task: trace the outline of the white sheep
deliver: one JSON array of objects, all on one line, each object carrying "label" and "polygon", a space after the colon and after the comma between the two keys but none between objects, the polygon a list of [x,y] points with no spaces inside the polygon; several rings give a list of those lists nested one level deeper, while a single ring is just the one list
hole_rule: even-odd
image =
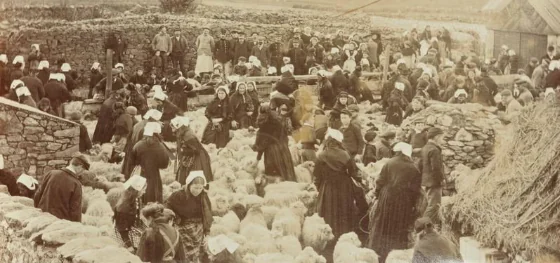
[{"label": "white sheep", "polygon": [[109,190],[106,195],[106,199],[107,201],[113,209],[114,210],[116,210],[116,205],[121,197],[122,197],[125,191],[124,187],[119,187],[121,188],[114,188]]},{"label": "white sheep", "polygon": [[280,253],[284,254],[289,255],[292,257],[295,257],[299,255],[302,251],[302,249],[301,245],[299,241],[296,237],[292,236],[283,236],[279,237],[275,237],[276,239],[276,245]]},{"label": "white sheep", "polygon": [[257,191],[254,179],[250,179],[240,180],[238,179],[233,182],[233,187],[235,192],[241,191],[240,190],[240,188],[245,190],[246,193],[250,195],[255,195]]},{"label": "white sheep", "polygon": [[310,161],[307,161],[303,163],[296,166],[295,169],[296,175],[296,179],[298,183],[311,183],[313,182],[313,178],[314,162]]},{"label": "white sheep", "polygon": [[355,232],[351,232],[342,235],[337,242],[335,246],[333,255],[334,263],[356,262],[360,261],[376,263],[378,262],[378,257],[376,253],[372,250],[364,248],[361,248],[361,243],[358,237]]},{"label": "white sheep", "polygon": [[86,215],[82,215],[81,223],[85,225],[93,226],[98,227],[106,226],[113,227],[113,221],[111,217],[105,216],[100,217],[98,216],[92,216],[85,214]]},{"label": "white sheep", "polygon": [[229,231],[226,226],[223,225],[218,223],[211,224],[209,236],[213,237],[216,236],[229,233]]},{"label": "white sheep", "polygon": [[262,211],[268,228],[271,229],[272,229],[272,224],[276,215],[280,210],[280,208],[275,206],[262,205],[261,208]]},{"label": "white sheep", "polygon": [[213,166],[212,170],[213,170],[214,181],[219,180],[226,177],[234,177],[235,179],[235,173],[231,166],[231,165],[228,164],[223,162],[216,162],[215,165],[215,169]]},{"label": "white sheep", "polygon": [[334,239],[331,227],[326,223],[322,217],[321,217],[316,213],[309,217],[306,217],[303,226],[302,231],[303,245],[306,247],[312,247],[315,251],[322,252],[325,248],[328,242]]},{"label": "white sheep", "polygon": [[395,263],[407,263],[412,262],[414,249],[409,249],[407,250],[392,250],[388,255],[386,259],[386,262]]},{"label": "white sheep", "polygon": [[214,215],[220,216],[225,215],[228,211],[230,207],[229,197],[226,195],[219,193],[209,197],[211,203],[212,213]]},{"label": "white sheep", "polygon": [[240,220],[236,214],[232,211],[230,211],[224,215],[221,219],[219,223],[221,225],[225,227],[229,232],[238,233],[240,228]]},{"label": "white sheep", "polygon": [[265,187],[264,205],[267,205],[279,207],[286,207],[290,205],[290,204],[299,200],[297,192],[266,192],[266,188]]},{"label": "white sheep", "polygon": [[[243,198],[241,203],[248,209],[249,209],[255,206],[262,206],[263,202],[264,204],[264,200],[262,197],[255,195],[245,195]],[[264,214],[264,211],[263,212]],[[266,217],[265,218],[266,220]]]},{"label": "white sheep", "polygon": [[254,176],[246,171],[247,170],[237,170],[239,171],[235,172],[235,176],[237,179],[238,180],[250,180],[248,179],[254,180],[255,178],[255,176]]},{"label": "white sheep", "polygon": [[301,238],[302,224],[303,224],[305,213],[308,211],[302,202],[298,201],[290,205],[290,208],[284,208],[279,211],[276,215],[272,224],[272,231],[280,232],[282,236],[291,235],[299,239]]},{"label": "white sheep", "polygon": [[217,153],[219,158],[224,159],[234,159],[234,153],[231,149],[225,148],[220,148]]},{"label": "white sheep", "polygon": [[278,249],[275,244],[274,239],[271,232],[264,226],[259,224],[250,223],[244,226],[241,226],[240,234],[245,237],[247,241],[244,246],[246,253],[251,253],[257,255],[268,253],[277,253]]},{"label": "white sheep", "polygon": [[294,261],[294,263],[326,263],[326,259],[322,256],[318,255],[317,252],[310,247],[305,247],[302,252],[298,255],[296,257]]},{"label": "white sheep", "polygon": [[226,174],[222,177],[214,180],[215,181],[209,182],[209,190],[210,192],[218,190],[225,190],[231,193],[233,193],[235,188],[234,184],[236,180],[235,176],[233,172]]},{"label": "white sheep", "polygon": [[246,228],[249,226],[258,225],[267,228],[267,225],[265,220],[264,215],[260,207],[256,206],[258,207],[253,207],[247,211],[247,215],[245,217],[240,223],[240,232],[241,232]]},{"label": "white sheep", "polygon": [[85,214],[89,216],[98,217],[113,217],[114,213],[112,208],[110,204],[104,199],[99,199],[91,201],[90,202],[87,209]]}]

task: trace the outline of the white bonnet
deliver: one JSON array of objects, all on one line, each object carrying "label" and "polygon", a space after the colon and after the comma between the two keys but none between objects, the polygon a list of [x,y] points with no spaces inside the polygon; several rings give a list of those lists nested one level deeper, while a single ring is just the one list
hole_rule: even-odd
[{"label": "white bonnet", "polygon": [[401,152],[405,155],[409,157],[411,157],[412,153],[412,147],[410,144],[402,142],[398,142],[393,148],[393,151],[396,152]]},{"label": "white bonnet", "polygon": [[204,181],[204,185],[208,184],[207,183],[207,181],[204,175],[203,171],[197,170],[195,171],[191,171],[187,177],[186,180],[185,184],[188,185],[197,178],[202,178]]},{"label": "white bonnet", "polygon": [[39,183],[36,179],[26,174],[21,174],[18,179],[16,183],[20,183],[27,187],[30,190],[35,190],[37,186]]},{"label": "white bonnet", "polygon": [[328,128],[326,136],[327,138],[329,137],[334,139],[339,142],[342,142],[344,137],[342,133],[338,130],[330,128]]}]

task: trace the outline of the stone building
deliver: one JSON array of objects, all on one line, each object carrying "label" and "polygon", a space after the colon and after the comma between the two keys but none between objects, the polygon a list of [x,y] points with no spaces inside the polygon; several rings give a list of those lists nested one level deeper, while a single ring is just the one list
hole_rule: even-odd
[{"label": "stone building", "polygon": [[79,151],[79,125],[75,123],[43,112],[35,108],[20,104],[16,102],[0,97],[0,154],[4,155],[5,163],[5,168],[17,172],[23,172],[36,177],[39,181],[43,174],[53,169],[63,167],[67,165],[73,154]]}]

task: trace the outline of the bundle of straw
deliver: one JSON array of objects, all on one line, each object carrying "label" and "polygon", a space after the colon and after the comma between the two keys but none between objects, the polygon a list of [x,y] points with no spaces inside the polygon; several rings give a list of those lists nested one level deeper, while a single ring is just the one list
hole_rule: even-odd
[{"label": "bundle of straw", "polygon": [[558,185],[558,174],[560,170],[560,130],[556,124],[560,117],[560,107],[538,104],[526,109],[511,125],[504,136],[512,139],[507,143],[500,143],[495,152],[495,157],[483,171],[477,182],[473,187],[462,192],[456,197],[448,215],[452,222],[461,224],[464,229],[469,229],[479,241],[491,246],[514,252],[527,251],[535,256],[544,250],[560,251],[560,185]]}]

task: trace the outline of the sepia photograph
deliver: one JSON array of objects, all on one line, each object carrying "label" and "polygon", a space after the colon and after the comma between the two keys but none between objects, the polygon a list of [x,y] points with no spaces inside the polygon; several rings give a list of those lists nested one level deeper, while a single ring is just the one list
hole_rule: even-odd
[{"label": "sepia photograph", "polygon": [[0,263],[560,263],[560,0],[47,0],[0,0]]}]

